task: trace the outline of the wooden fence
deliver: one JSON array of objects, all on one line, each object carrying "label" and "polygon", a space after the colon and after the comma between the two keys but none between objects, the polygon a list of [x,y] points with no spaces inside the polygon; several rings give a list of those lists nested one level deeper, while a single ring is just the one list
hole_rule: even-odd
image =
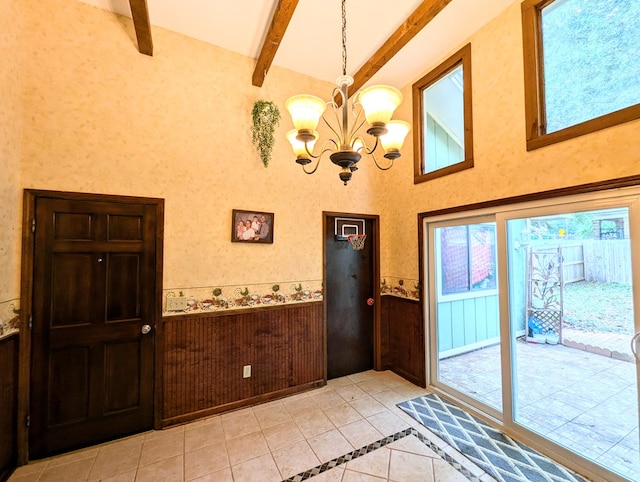
[{"label": "wooden fence", "polygon": [[[563,259],[563,283],[569,283],[583,281],[624,284],[628,285],[632,284],[630,239],[600,240],[595,239],[561,244]],[[548,243],[545,247],[549,247]]]},{"label": "wooden fence", "polygon": [[609,283],[616,283],[628,285],[632,284],[630,239],[621,239],[619,240],[587,240],[583,242],[583,249],[585,273],[585,280]]},{"label": "wooden fence", "polygon": [[585,280],[585,265],[583,245],[581,242],[577,244],[562,244],[563,266],[563,280],[564,284]]}]

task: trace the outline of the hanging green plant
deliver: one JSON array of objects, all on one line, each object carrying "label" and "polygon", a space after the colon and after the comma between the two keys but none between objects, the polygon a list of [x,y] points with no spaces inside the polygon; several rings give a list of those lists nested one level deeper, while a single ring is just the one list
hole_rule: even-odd
[{"label": "hanging green plant", "polygon": [[267,167],[269,163],[275,141],[274,133],[276,128],[279,124],[281,118],[279,108],[271,101],[259,100],[254,103],[252,111],[252,143],[256,148],[265,167]]}]

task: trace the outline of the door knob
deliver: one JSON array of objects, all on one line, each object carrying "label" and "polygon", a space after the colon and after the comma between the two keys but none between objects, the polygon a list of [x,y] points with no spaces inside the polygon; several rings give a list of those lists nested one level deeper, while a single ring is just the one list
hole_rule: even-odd
[{"label": "door knob", "polygon": [[637,360],[640,360],[640,358],[637,352],[637,343],[640,336],[640,332],[637,332],[631,340],[631,348],[632,352]]},{"label": "door knob", "polygon": [[144,335],[148,334],[151,330],[151,326],[148,324],[144,324],[141,329],[141,333]]},{"label": "door knob", "polygon": [[369,306],[373,306],[375,302],[373,298],[368,298],[367,301],[367,305]]}]

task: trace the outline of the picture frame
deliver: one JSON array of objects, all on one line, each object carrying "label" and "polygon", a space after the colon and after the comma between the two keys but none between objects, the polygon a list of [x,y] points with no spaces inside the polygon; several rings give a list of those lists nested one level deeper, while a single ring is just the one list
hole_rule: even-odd
[{"label": "picture frame", "polygon": [[272,244],[274,237],[274,213],[261,211],[233,209],[232,212],[231,237],[231,242],[262,244]]}]

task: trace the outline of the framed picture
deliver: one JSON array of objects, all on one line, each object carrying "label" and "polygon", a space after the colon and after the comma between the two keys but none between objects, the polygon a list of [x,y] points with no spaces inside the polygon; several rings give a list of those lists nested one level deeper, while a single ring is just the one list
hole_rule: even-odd
[{"label": "framed picture", "polygon": [[232,229],[231,238],[232,242],[261,243],[273,243],[274,225],[274,214],[260,211],[235,210],[235,208],[232,212]]}]

